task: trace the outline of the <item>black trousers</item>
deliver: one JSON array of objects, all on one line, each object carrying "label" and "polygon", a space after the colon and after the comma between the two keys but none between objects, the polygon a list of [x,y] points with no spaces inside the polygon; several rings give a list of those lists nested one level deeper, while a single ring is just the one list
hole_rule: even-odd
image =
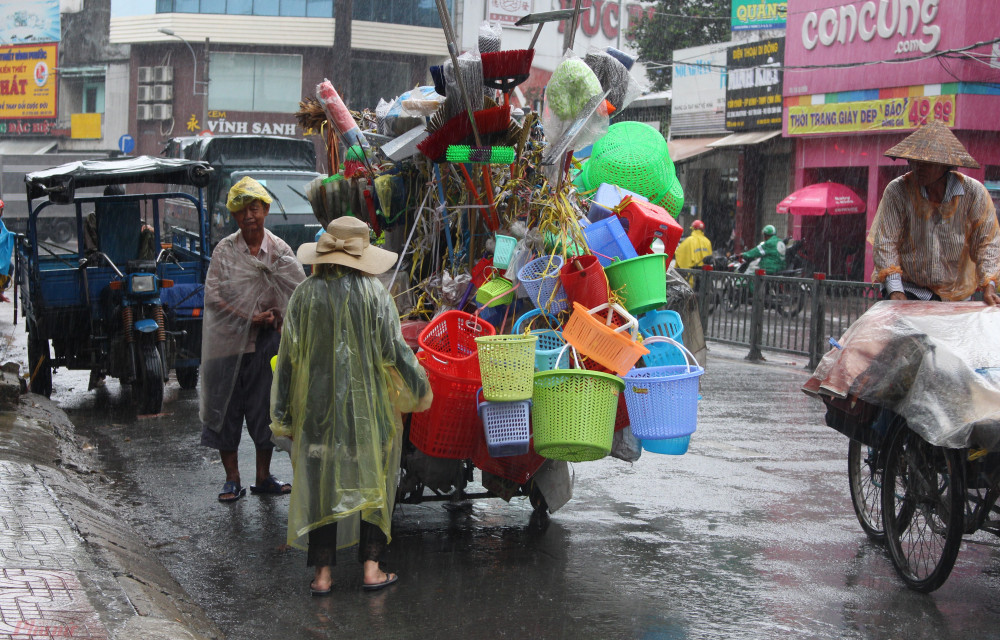
[{"label": "black trousers", "polygon": [[[335,566],[336,559],[337,523],[332,523],[309,531],[307,566]],[[360,538],[358,546],[358,561],[362,563],[369,561],[377,561],[387,545],[387,540],[383,531],[377,526],[362,520],[360,524]]]}]

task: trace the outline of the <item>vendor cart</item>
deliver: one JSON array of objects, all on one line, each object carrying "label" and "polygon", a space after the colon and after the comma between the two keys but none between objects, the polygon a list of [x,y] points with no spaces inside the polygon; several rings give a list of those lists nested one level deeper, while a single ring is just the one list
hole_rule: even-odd
[{"label": "vendor cart", "polygon": [[[161,409],[164,384],[173,368],[183,389],[195,387],[200,362],[201,320],[204,281],[209,259],[202,191],[213,171],[205,163],[174,159],[140,157],[72,163],[25,175],[29,215],[26,235],[18,236],[16,266],[19,298],[28,333],[30,389],[47,396],[52,392],[52,371],[56,366],[90,371],[92,385],[106,375],[119,378],[140,413],[157,413]],[[200,233],[166,239],[160,237],[162,203],[170,198],[190,201],[200,213]],[[75,238],[65,247],[41,241],[38,232],[39,218],[67,208],[75,214]],[[155,185],[159,192],[124,194],[123,185]],[[186,191],[162,192],[163,184],[181,185]]]},{"label": "vendor cart", "polygon": [[995,507],[1000,491],[1000,360],[1000,313],[979,303],[880,302],[857,321],[824,358],[802,390],[826,403],[826,424],[850,438],[848,449],[849,486],[854,510],[863,529],[873,540],[886,543],[896,571],[910,588],[923,592],[935,591],[948,579],[964,536],[981,530],[1000,535],[1000,522]]}]

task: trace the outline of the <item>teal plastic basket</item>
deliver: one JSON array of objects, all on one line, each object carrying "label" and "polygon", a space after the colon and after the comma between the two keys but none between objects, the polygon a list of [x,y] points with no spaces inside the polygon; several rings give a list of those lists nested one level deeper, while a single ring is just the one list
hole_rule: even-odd
[{"label": "teal plastic basket", "polygon": [[493,266],[499,269],[506,269],[509,265],[517,243],[517,239],[513,237],[504,235],[495,234],[495,245],[493,259]]}]

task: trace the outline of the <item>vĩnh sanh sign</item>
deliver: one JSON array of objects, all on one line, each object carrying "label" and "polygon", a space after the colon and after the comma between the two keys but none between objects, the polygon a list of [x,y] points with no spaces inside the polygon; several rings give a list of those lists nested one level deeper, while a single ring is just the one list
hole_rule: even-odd
[{"label": "v\u0129nh sanh sign", "polygon": [[800,135],[890,131],[914,129],[933,120],[938,120],[951,127],[955,124],[956,108],[955,95],[935,95],[931,96],[909,96],[842,103],[793,105],[796,98],[789,98],[787,102],[787,115],[788,135]]},{"label": "v\u0129nh sanh sign", "polygon": [[766,29],[785,29],[788,0],[733,0],[731,8],[731,31]]},{"label": "v\u0129nh sanh sign", "polygon": [[52,43],[34,45],[0,46],[0,124],[6,123],[2,128],[2,134],[37,133],[42,131],[25,130],[24,119],[54,119],[57,114],[57,81],[53,71],[57,61],[57,45]]}]

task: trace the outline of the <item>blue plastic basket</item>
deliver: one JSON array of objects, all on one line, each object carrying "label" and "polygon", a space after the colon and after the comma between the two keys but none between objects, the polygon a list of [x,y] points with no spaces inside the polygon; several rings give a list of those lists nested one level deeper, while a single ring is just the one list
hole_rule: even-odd
[{"label": "blue plastic basket", "polygon": [[596,222],[604,219],[613,214],[612,209],[618,206],[623,199],[627,196],[643,201],[649,201],[646,197],[616,185],[601,183],[598,187],[593,197],[591,206],[586,217],[592,222]]},{"label": "blue plastic basket", "polygon": [[631,370],[624,378],[626,403],[633,433],[640,440],[657,440],[678,438],[692,434],[696,430],[699,378],[704,372],[684,346],[669,338],[657,337],[648,340],[643,343],[666,341],[682,349],[693,364],[651,367]]},{"label": "blue plastic basket", "polygon": [[[552,328],[529,329],[529,334],[538,336],[535,353],[535,371],[546,371],[559,368],[566,369],[570,368],[570,352],[562,350],[566,343],[560,331]],[[521,334],[526,328],[531,326],[531,321],[543,313],[540,309],[533,309],[519,317],[515,323],[513,329],[513,334]],[[559,326],[557,318],[551,314],[547,314],[551,326]]]},{"label": "blue plastic basket", "polygon": [[482,387],[477,393],[479,416],[483,423],[485,437],[489,456],[495,458],[527,454],[530,449],[530,418],[532,401],[530,399],[506,402],[484,401],[482,397]]},{"label": "blue plastic basket", "polygon": [[517,243],[517,239],[506,235],[495,234],[495,246],[493,258],[493,266],[499,269],[506,269],[509,265]]},{"label": "blue plastic basket", "polygon": [[[646,313],[638,319],[639,330],[644,338],[667,337],[680,342],[683,331],[683,323],[679,314],[671,310],[654,310]],[[681,349],[668,342],[643,342],[651,352],[643,357],[643,362],[646,367],[677,365],[687,364],[686,356]]]},{"label": "blue plastic basket", "polygon": [[518,273],[518,279],[527,293],[528,297],[537,308],[556,314],[566,309],[569,305],[566,294],[562,287],[559,274],[564,262],[563,257],[545,255],[525,264]]},{"label": "blue plastic basket", "polygon": [[618,216],[611,216],[602,220],[595,222],[583,229],[590,251],[597,256],[602,267],[606,267],[611,264],[614,258],[622,260],[638,257],[637,252],[630,242]]},{"label": "blue plastic basket", "polygon": [[678,438],[643,440],[641,442],[643,449],[649,452],[670,455],[684,455],[687,451],[689,446],[691,435]]}]

